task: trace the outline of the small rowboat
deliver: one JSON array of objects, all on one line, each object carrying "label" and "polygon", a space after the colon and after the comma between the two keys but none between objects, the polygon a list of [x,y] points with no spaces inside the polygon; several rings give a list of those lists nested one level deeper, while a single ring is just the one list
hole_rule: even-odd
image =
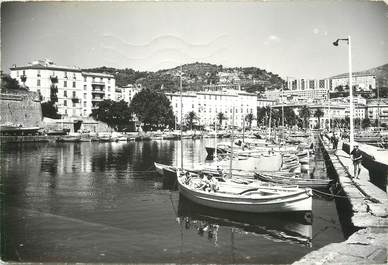
[{"label": "small rowboat", "polygon": [[272,185],[260,185],[259,182],[252,182],[249,184],[233,182],[233,184],[228,181],[223,182],[219,182],[218,190],[214,191],[203,190],[199,187],[202,180],[198,174],[190,173],[186,171],[177,170],[178,187],[181,194],[188,199],[198,204],[209,207],[218,209],[235,211],[256,213],[273,212],[304,212],[312,210],[312,193],[311,189],[303,189],[296,187],[284,187]]},{"label": "small rowboat", "polygon": [[278,175],[260,172],[256,172],[255,176],[257,179],[271,183],[285,185],[298,185],[299,187],[320,188],[327,188],[331,182],[331,180],[329,179],[306,179],[298,177],[296,174],[292,175]]}]

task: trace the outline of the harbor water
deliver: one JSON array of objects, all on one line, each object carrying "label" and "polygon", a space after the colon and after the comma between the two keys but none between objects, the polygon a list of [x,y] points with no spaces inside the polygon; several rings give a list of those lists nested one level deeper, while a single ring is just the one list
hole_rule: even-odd
[{"label": "harbor water", "polygon": [[[143,142],[96,143],[92,142],[76,143],[49,143],[9,144],[1,146],[1,173],[2,229],[1,256],[4,261],[33,262],[101,262],[130,263],[252,263],[281,264],[294,262],[310,252],[333,242],[342,242],[344,238],[334,200],[314,196],[312,216],[297,216],[286,214],[241,214],[214,210],[196,205],[182,198],[171,182],[156,174],[153,167],[153,162],[168,164],[180,164],[180,141],[159,140]],[[186,166],[190,166],[205,160],[206,154],[204,146],[213,143],[211,139],[183,141],[184,150],[183,157]],[[321,178],[327,177],[322,155],[318,154],[310,162],[309,174]]]}]

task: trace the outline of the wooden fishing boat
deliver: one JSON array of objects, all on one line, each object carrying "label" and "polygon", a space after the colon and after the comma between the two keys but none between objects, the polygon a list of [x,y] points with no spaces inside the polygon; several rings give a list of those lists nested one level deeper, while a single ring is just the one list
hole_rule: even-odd
[{"label": "wooden fishing boat", "polygon": [[279,213],[264,213],[259,215],[255,213],[238,213],[206,207],[195,203],[179,195],[178,211],[178,215],[181,221],[185,225],[186,229],[194,229],[196,233],[207,232],[209,236],[206,238],[212,239],[216,238],[216,234],[219,226],[231,228],[234,228],[234,232],[251,233],[258,235],[265,235],[267,238],[272,239],[276,242],[286,242],[300,244],[306,246],[311,246],[312,234],[312,220],[309,212],[299,214],[289,213],[291,214]]},{"label": "wooden fishing boat", "polygon": [[306,179],[302,178],[295,174],[286,176],[279,175],[268,173],[261,172],[257,172],[256,171],[255,176],[257,179],[271,183],[286,185],[297,185],[300,187],[305,187],[321,189],[322,188],[326,188],[330,185],[331,181],[330,179]]},{"label": "wooden fishing boat", "polygon": [[219,209],[243,212],[261,213],[268,212],[300,212],[312,210],[312,191],[309,189],[303,189],[293,186],[287,187],[259,185],[257,181],[249,184],[242,184],[236,183],[232,184],[228,182],[223,183],[219,181],[219,189],[216,191],[207,191],[196,187],[200,185],[202,180],[198,174],[190,173],[186,171],[177,170],[177,174],[178,188],[181,194],[188,199],[198,204],[209,207]]},{"label": "wooden fishing boat", "polygon": [[165,173],[169,173],[174,176],[176,176],[176,167],[159,163],[154,162],[154,165],[157,173],[163,176],[165,176]]}]

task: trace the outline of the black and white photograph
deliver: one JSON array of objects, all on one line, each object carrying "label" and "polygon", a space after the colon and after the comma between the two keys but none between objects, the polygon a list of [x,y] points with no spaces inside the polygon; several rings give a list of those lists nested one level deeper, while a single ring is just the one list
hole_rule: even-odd
[{"label": "black and white photograph", "polygon": [[388,3],[384,1],[343,0],[247,1],[1,1],[0,175],[0,259],[3,264],[68,264],[286,264],[387,264],[388,195]]}]

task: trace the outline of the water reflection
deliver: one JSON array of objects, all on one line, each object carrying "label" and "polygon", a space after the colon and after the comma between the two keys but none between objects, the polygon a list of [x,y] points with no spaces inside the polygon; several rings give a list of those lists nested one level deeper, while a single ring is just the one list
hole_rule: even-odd
[{"label": "water reflection", "polygon": [[243,234],[250,233],[262,236],[275,242],[287,242],[293,244],[300,244],[308,247],[312,247],[312,220],[311,213],[307,214],[258,214],[240,213],[208,208],[194,203],[180,195],[178,209],[179,223],[183,223],[186,230],[193,230],[197,232],[200,237],[206,234],[208,239],[213,241],[217,246],[217,236],[219,227],[226,227],[231,229],[235,232]]}]

